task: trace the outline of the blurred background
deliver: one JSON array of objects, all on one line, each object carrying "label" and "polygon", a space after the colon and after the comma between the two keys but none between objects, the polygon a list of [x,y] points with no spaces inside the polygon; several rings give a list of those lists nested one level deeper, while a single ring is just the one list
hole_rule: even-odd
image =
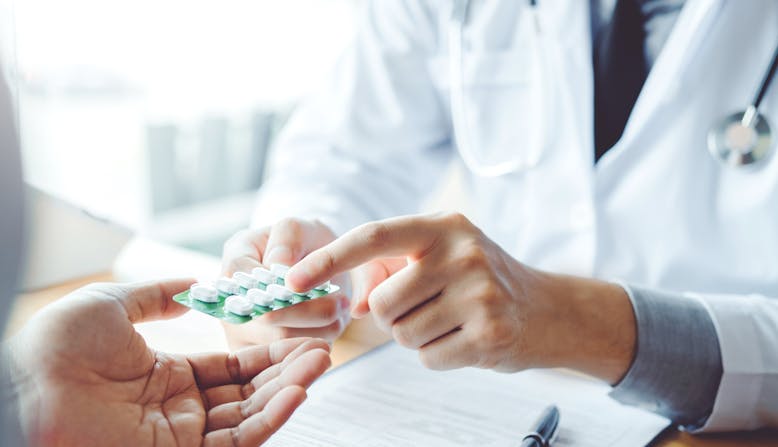
[{"label": "blurred background", "polygon": [[[160,259],[159,250],[178,251],[193,262],[219,256],[224,239],[248,223],[255,192],[262,182],[265,161],[276,134],[299,100],[322,82],[354,34],[358,0],[138,0],[131,2],[112,0],[27,0],[7,2],[5,28],[12,27],[14,70],[12,83],[17,91],[26,179],[30,186],[31,237],[25,289],[35,289],[87,274],[110,270],[120,250],[114,274],[119,281],[168,273],[157,268],[144,270],[144,264]],[[191,264],[179,270],[197,275],[200,271]]]}]

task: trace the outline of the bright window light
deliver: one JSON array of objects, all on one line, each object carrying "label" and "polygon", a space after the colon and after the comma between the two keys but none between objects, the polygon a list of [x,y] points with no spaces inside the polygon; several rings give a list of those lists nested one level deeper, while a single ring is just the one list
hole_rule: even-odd
[{"label": "bright window light", "polygon": [[[21,123],[27,181],[91,211],[134,228],[143,228],[160,208],[176,206],[174,193],[163,206],[154,203],[158,195],[171,193],[170,188],[155,186],[153,179],[155,162],[158,181],[160,164],[169,158],[175,163],[162,167],[182,177],[204,159],[230,158],[231,167],[253,163],[259,158],[240,158],[254,149],[233,149],[256,135],[257,117],[283,117],[299,99],[323,80],[354,34],[356,0],[134,0],[24,0],[15,2],[16,51],[19,64]],[[250,183],[227,188],[206,187],[208,195],[183,186],[181,204],[233,194]],[[153,145],[163,143],[170,128],[176,142],[170,156]],[[213,153],[203,156],[209,143]]]}]

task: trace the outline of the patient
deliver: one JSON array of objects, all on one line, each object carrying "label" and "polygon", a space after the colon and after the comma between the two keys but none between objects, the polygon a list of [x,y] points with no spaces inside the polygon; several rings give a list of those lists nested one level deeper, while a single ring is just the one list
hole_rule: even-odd
[{"label": "patient", "polygon": [[[306,397],[305,388],[329,367],[328,344],[322,340],[306,338],[289,339],[228,354],[172,355],[151,350],[133,327],[134,323],[177,316],[188,310],[171,300],[172,295],[189,287],[191,280],[172,280],[131,285],[95,284],[75,292],[38,312],[17,335],[3,344],[0,360],[0,445],[129,446],[255,446],[265,441],[285,422]],[[0,76],[0,278],[0,335],[12,303],[22,238],[21,170],[9,90]]]}]

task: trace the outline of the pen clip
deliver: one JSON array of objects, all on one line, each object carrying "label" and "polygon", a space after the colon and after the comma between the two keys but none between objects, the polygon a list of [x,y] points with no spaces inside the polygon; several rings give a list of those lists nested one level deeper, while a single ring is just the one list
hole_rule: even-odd
[{"label": "pen clip", "polygon": [[531,440],[532,443],[527,445],[538,445],[542,447],[550,447],[552,441],[555,437],[559,424],[560,416],[559,409],[554,405],[549,405],[541,414],[534,426],[534,430],[524,437],[523,441]]},{"label": "pen clip", "polygon": [[550,447],[550,444],[544,439],[540,433],[534,432],[532,432],[528,434],[521,440],[524,441],[530,439],[534,440],[539,446],[544,447]]}]

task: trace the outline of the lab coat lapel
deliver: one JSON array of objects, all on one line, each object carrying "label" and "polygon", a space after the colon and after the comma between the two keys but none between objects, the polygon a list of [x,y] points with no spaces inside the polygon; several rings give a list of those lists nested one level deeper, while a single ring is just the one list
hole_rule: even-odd
[{"label": "lab coat lapel", "polygon": [[694,55],[715,22],[723,0],[687,0],[663,48],[649,73],[635,105],[628,120],[622,138],[600,160],[597,165],[598,170],[604,169],[625,152],[645,149],[643,145],[637,144],[641,132],[654,114],[675,95],[684,83],[684,79],[694,59]]}]

